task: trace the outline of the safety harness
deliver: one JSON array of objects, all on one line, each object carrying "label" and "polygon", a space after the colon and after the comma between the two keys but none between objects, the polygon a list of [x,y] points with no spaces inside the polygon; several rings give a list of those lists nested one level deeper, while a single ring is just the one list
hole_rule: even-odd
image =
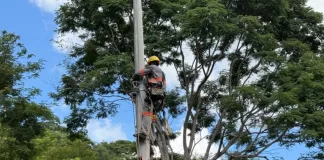
[{"label": "safety harness", "polygon": [[[154,101],[160,101],[162,102],[158,106],[152,105],[155,106],[157,108],[161,108],[161,110],[163,113],[164,124],[165,132],[167,135],[168,136],[172,134],[172,132],[168,122],[164,108],[164,102],[166,86],[165,76],[163,72],[163,74],[162,77],[158,77],[158,76],[153,69],[153,77],[151,78],[147,78],[146,75],[144,79],[148,80],[144,83],[148,85],[146,85],[147,89],[147,94],[149,98],[150,102],[154,104]],[[156,112],[155,114],[147,112],[143,112],[142,116],[150,116],[152,119],[152,123],[155,123],[157,118]]]},{"label": "safety harness", "polygon": [[[172,133],[171,129],[169,125],[163,105],[164,105],[165,92],[166,88],[166,84],[164,72],[162,76],[163,77],[158,77],[158,76],[153,69],[152,71],[153,73],[153,77],[151,78],[149,78],[145,75],[144,75],[143,79],[144,77],[143,81],[146,86],[146,93],[147,97],[151,104],[150,105],[150,111],[142,112],[142,117],[147,116],[151,117],[153,125],[155,123],[156,123],[158,117],[156,112],[156,108],[161,108],[162,113],[163,111],[164,126],[165,134],[169,137]],[[154,102],[158,102],[156,101],[160,101],[160,102],[159,106],[156,106]],[[143,158],[139,157],[137,157],[141,160]]]},{"label": "safety harness", "polygon": [[163,101],[165,96],[166,84],[164,72],[162,76],[163,77],[158,77],[158,76],[154,70],[152,70],[153,77],[149,78],[148,79],[145,75],[145,79],[147,79],[146,84],[145,82],[147,89],[147,95],[154,101],[162,100]]}]

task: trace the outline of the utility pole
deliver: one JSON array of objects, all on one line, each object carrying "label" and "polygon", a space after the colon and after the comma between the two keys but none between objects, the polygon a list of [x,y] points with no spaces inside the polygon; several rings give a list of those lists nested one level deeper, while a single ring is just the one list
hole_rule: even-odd
[{"label": "utility pole", "polygon": [[[142,9],[142,4],[141,0],[133,0],[133,6],[134,28],[134,42],[135,64],[135,72],[139,70],[144,67],[144,49],[143,30]],[[139,84],[139,92],[137,93],[136,100],[136,132],[139,133],[141,128],[142,120],[143,105],[146,105],[143,103],[146,96],[145,90],[145,86],[142,81]],[[140,160],[149,160],[150,158],[150,141],[147,139],[143,141],[136,137],[138,145],[137,148],[138,157],[140,157]]]}]

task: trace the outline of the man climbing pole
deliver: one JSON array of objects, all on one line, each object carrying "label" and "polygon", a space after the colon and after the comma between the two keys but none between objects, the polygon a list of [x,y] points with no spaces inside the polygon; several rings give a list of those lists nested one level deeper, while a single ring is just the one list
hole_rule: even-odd
[{"label": "man climbing pole", "polygon": [[144,101],[142,117],[142,123],[141,130],[133,136],[138,137],[142,139],[146,139],[149,135],[151,130],[151,120],[150,120],[153,116],[152,110],[154,109],[150,106],[153,106],[155,111],[156,110],[163,105],[163,103],[165,95],[165,90],[166,82],[165,75],[161,68],[159,67],[160,63],[160,59],[156,56],[151,56],[148,61],[146,67],[136,72],[134,76],[133,80],[136,81],[143,78],[145,84],[147,89],[146,94],[147,92],[147,96]]}]

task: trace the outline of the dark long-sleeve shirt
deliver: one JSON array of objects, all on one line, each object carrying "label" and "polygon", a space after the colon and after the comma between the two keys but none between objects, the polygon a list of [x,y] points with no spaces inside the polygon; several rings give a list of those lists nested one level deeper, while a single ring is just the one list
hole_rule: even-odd
[{"label": "dark long-sleeve shirt", "polygon": [[165,86],[166,82],[165,77],[165,75],[161,68],[155,65],[150,65],[136,72],[134,76],[134,80],[138,80],[142,78],[143,76],[147,76],[148,78],[148,82],[150,83],[163,82]]}]

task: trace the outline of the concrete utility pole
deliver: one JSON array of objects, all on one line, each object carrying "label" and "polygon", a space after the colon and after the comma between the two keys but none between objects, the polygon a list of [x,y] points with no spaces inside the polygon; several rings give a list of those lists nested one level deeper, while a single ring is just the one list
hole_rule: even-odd
[{"label": "concrete utility pole", "polygon": [[[134,41],[135,63],[135,72],[139,70],[144,67],[144,49],[143,30],[142,9],[142,4],[141,0],[133,0],[134,30]],[[144,103],[144,99],[146,95],[145,90],[145,86],[141,81],[139,84],[139,95],[136,96],[136,127],[137,133],[139,133],[141,128],[142,120],[143,105],[145,105]],[[143,141],[138,140],[137,138],[138,146],[137,151],[138,155],[141,159],[139,160],[149,160],[150,158],[150,141],[147,139]]]}]

